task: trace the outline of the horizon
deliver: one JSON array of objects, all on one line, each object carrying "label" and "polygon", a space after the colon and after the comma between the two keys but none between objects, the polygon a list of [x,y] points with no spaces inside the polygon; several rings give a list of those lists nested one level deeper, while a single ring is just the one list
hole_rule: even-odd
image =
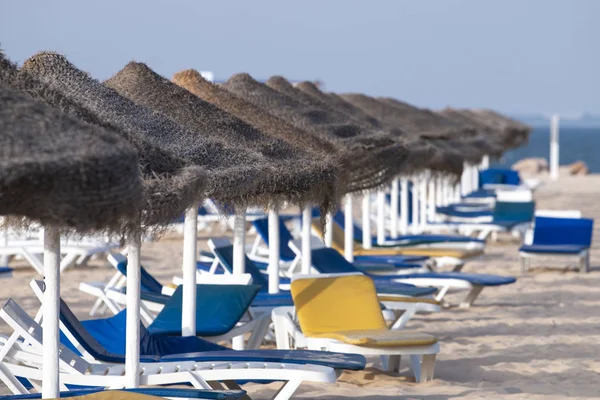
[{"label": "horizon", "polygon": [[531,0],[527,1],[427,0],[416,2],[385,0],[372,4],[354,0],[322,2],[307,0],[299,7],[272,0],[261,0],[251,3],[233,0],[207,3],[176,0],[170,2],[133,0],[124,3],[110,0],[100,3],[85,3],[74,0],[59,0],[49,3],[22,0],[11,2],[0,17],[0,45],[11,60],[20,63],[37,51],[52,50],[65,54],[70,61],[99,80],[107,79],[132,60],[143,62],[168,79],[177,71],[189,68],[213,72],[217,79],[225,79],[237,72],[247,72],[257,79],[265,79],[272,75],[281,75],[294,80],[321,80],[329,92],[359,92],[374,96],[391,96],[421,107],[439,109],[449,106],[459,108],[491,108],[506,114],[600,114],[600,102],[596,94],[600,92],[600,57],[595,50],[595,38],[600,36],[600,26],[593,17],[600,14],[600,2],[592,0]]}]

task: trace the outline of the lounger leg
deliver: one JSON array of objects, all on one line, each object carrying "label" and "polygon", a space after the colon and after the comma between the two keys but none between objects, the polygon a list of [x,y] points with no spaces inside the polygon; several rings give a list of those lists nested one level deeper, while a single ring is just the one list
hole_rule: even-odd
[{"label": "lounger leg", "polygon": [[450,288],[450,286],[445,286],[436,294],[435,299],[436,301],[441,302],[449,290]]},{"label": "lounger leg", "polygon": [[432,380],[434,377],[435,362],[436,358],[436,354],[428,354],[423,356],[421,371],[421,382],[426,382]]},{"label": "lounger leg", "polygon": [[411,365],[411,366],[415,380],[418,383],[422,381],[422,373],[421,360],[419,356],[417,355],[410,355]]},{"label": "lounger leg", "polygon": [[0,379],[9,389],[12,393],[19,394],[25,394],[29,393],[28,391],[14,375],[5,365],[0,362]]},{"label": "lounger leg", "polygon": [[301,380],[295,379],[284,383],[282,387],[278,391],[273,398],[273,400],[288,400],[295,392],[302,382]]},{"label": "lounger leg", "polygon": [[266,335],[269,328],[271,322],[271,318],[263,318],[263,320],[253,329],[246,345],[246,348],[250,350],[254,349],[258,349],[260,345],[263,341]]},{"label": "lounger leg", "polygon": [[405,310],[404,311],[401,315],[399,315],[395,322],[394,322],[390,328],[392,330],[398,330],[403,329],[412,316],[416,313],[414,307],[413,309]]},{"label": "lounger leg", "polygon": [[527,272],[528,268],[527,264],[527,260],[526,257],[521,256],[520,260],[521,266],[521,273],[524,274]]},{"label": "lounger leg", "polygon": [[473,286],[472,290],[469,293],[466,297],[464,301],[458,306],[461,308],[469,308],[474,302],[483,289],[483,286]]},{"label": "lounger leg", "polygon": [[580,259],[580,267],[579,271],[583,273],[588,273],[589,271],[589,259],[590,259],[588,250],[587,252],[586,250],[581,256]]},{"label": "lounger leg", "polygon": [[391,355],[388,360],[388,364],[386,370],[392,372],[399,372],[400,368],[401,356],[399,355]]},{"label": "lounger leg", "polygon": [[453,267],[452,272],[460,272],[464,266],[466,264],[463,262],[459,263],[458,263]]}]

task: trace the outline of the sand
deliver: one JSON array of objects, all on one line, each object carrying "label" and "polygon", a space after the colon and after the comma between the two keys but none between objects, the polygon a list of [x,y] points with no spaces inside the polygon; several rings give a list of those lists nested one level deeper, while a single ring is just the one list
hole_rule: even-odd
[{"label": "sand", "polygon": [[[437,314],[416,317],[408,323],[407,329],[434,334],[439,338],[442,347],[436,365],[435,380],[424,384],[417,384],[409,377],[404,359],[401,376],[394,376],[377,371],[378,361],[371,359],[371,368],[364,372],[344,373],[336,384],[302,384],[294,398],[338,399],[356,397],[368,399],[404,398],[409,399],[477,399],[481,398],[532,399],[598,398],[600,389],[600,252],[592,251],[592,272],[584,275],[572,270],[536,269],[522,277],[518,259],[518,243],[503,241],[488,245],[484,259],[467,264],[464,271],[518,276],[518,282],[513,285],[484,290],[474,307],[467,310],[452,308]],[[600,175],[592,175],[584,177],[562,177],[559,182],[548,182],[535,193],[538,209],[579,209],[589,218],[600,218]],[[143,244],[143,264],[166,283],[173,275],[179,273],[181,262],[181,236],[174,234],[152,243]],[[106,281],[113,272],[105,264],[67,270],[62,276],[62,296],[81,318],[86,318],[93,299],[77,290],[80,281]],[[1,282],[0,302],[11,296],[32,314],[40,306],[27,285],[32,278],[41,278],[30,268],[20,268],[11,280]],[[245,386],[253,399],[269,398],[277,390],[278,384],[262,385],[250,384]],[[9,333],[8,327],[0,321],[0,333]],[[7,388],[0,384],[0,393],[8,393]],[[599,246],[596,239],[593,248]]]}]

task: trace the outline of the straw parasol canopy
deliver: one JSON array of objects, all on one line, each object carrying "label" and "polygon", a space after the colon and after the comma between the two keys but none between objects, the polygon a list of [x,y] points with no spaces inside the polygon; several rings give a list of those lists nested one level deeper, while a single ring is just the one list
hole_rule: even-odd
[{"label": "straw parasol canopy", "polygon": [[460,109],[446,108],[438,113],[454,121],[460,121],[465,124],[469,124],[480,127],[480,129],[485,130],[493,137],[499,138],[506,149],[515,148],[520,146],[527,142],[532,128],[527,125],[491,110],[479,109]]},{"label": "straw parasol canopy", "polygon": [[299,82],[294,86],[306,96],[311,96],[313,104],[318,104],[345,114],[349,118],[373,129],[384,130],[393,137],[405,140],[412,156],[403,169],[403,173],[412,173],[419,172],[424,169],[428,169],[445,174],[452,174],[458,176],[462,173],[463,165],[463,158],[454,150],[444,145],[439,145],[434,141],[410,135],[395,126],[388,126],[353,104],[346,101],[334,93],[325,94],[313,82]]},{"label": "straw parasol canopy", "polygon": [[[160,76],[143,63],[132,62],[110,79],[105,84],[131,100],[162,114],[191,132],[198,138],[210,138],[221,141],[225,150],[221,161],[240,167],[248,167],[253,175],[242,174],[238,178],[251,184],[246,193],[231,193],[231,195],[248,198],[251,204],[269,207],[285,202],[304,205],[309,203],[322,205],[323,211],[328,211],[334,204],[337,196],[336,185],[338,169],[336,165],[326,159],[319,159],[285,141],[268,135],[183,88]],[[241,164],[235,160],[236,164],[231,164],[228,159],[228,155],[248,156],[247,165]],[[206,164],[208,170],[213,165],[203,156],[187,155],[194,162]]]},{"label": "straw parasol canopy", "polygon": [[86,114],[103,126],[110,127],[128,141],[138,151],[139,165],[144,179],[145,199],[142,215],[142,224],[144,228],[167,225],[184,212],[186,208],[204,198],[207,179],[205,171],[200,167],[191,165],[168,149],[161,148],[160,141],[155,139],[165,131],[180,128],[167,120],[156,115],[150,110],[137,106],[101,84],[69,63],[65,57],[51,52],[43,52],[35,55],[27,60],[19,71],[19,80],[13,83],[16,87],[43,100],[54,108],[65,108],[67,112],[77,115]]},{"label": "straw parasol canopy", "polygon": [[0,83],[0,212],[10,224],[21,225],[23,217],[60,230],[75,230],[82,233],[94,231],[119,232],[125,227],[135,226],[142,206],[143,192],[136,151],[124,140],[104,129],[84,123],[14,90]]},{"label": "straw parasol canopy", "polygon": [[342,94],[342,98],[367,112],[389,126],[398,127],[409,134],[418,137],[429,139],[435,141],[436,145],[451,149],[459,154],[467,161],[471,163],[479,163],[484,155],[490,154],[495,155],[501,154],[502,148],[478,135],[477,131],[472,127],[460,125],[429,110],[420,109],[409,104],[390,98],[375,98],[360,94]]},{"label": "straw parasol canopy", "polygon": [[248,101],[299,128],[315,134],[337,146],[341,154],[339,162],[344,170],[348,171],[349,175],[347,191],[352,192],[377,187],[390,181],[397,173],[397,165],[406,160],[408,154],[405,147],[382,133],[369,133],[359,125],[342,122],[326,109],[307,106],[299,101],[264,84],[259,83],[247,74],[238,74],[233,76],[222,86],[237,96]]}]

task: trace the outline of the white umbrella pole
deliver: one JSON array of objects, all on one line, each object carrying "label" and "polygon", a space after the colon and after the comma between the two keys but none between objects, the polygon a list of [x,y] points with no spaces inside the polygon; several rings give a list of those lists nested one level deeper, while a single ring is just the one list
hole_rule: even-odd
[{"label": "white umbrella pole", "polygon": [[480,166],[481,171],[482,170],[485,170],[489,168],[489,164],[490,164],[489,160],[489,156],[488,155],[484,155],[486,156],[483,156]]},{"label": "white umbrella pole", "polygon": [[274,210],[269,210],[268,216],[269,238],[269,269],[268,292],[274,294],[279,293],[279,288],[280,248],[279,213]]},{"label": "white umbrella pole", "polygon": [[453,196],[454,202],[458,203],[461,201],[462,185],[459,183],[457,183],[454,187]]},{"label": "white umbrella pole", "polygon": [[559,177],[559,125],[560,119],[559,115],[554,115],[551,117],[550,140],[550,176],[552,180],[557,180]]},{"label": "white umbrella pole", "polygon": [[382,246],[385,242],[386,235],[385,224],[385,191],[381,190],[377,192],[377,243]]},{"label": "white umbrella pole", "polygon": [[428,181],[428,195],[427,222],[433,222],[435,218],[436,212],[436,197],[437,193],[436,188],[436,177],[430,177]]},{"label": "white umbrella pole", "polygon": [[401,188],[400,194],[401,192],[400,205],[400,233],[404,235],[408,233],[409,209],[409,201],[408,178],[401,178]]},{"label": "white umbrella pole", "polygon": [[60,268],[60,236],[58,230],[53,227],[47,227],[44,231],[44,277],[45,289],[43,299],[43,353],[42,376],[42,398],[59,398],[59,346],[60,342],[59,333]]},{"label": "white umbrella pole", "polygon": [[246,209],[236,212],[234,219],[233,242],[234,251],[233,258],[233,274],[245,274],[245,225]]},{"label": "white umbrella pole", "polygon": [[444,188],[443,181],[444,181],[442,177],[441,176],[437,176],[435,182],[435,203],[436,207],[444,206],[443,205],[443,186]]},{"label": "white umbrella pole", "polygon": [[327,216],[326,223],[325,241],[325,245],[329,248],[331,248],[333,244],[333,214],[329,213]]},{"label": "white umbrella pole", "polygon": [[471,169],[471,185],[472,191],[475,191],[479,189],[479,170],[477,166],[472,164]]},{"label": "white umbrella pole", "polygon": [[183,282],[182,305],[182,336],[196,336],[196,295],[197,255],[197,231],[198,207],[194,206],[186,210],[184,223],[183,254]]},{"label": "white umbrella pole", "polygon": [[353,212],[352,195],[348,193],[345,198],[345,213],[344,246],[344,255],[347,261],[352,262],[354,261],[354,239]]},{"label": "white umbrella pole", "polygon": [[424,173],[420,181],[420,214],[419,218],[420,226],[419,232],[423,232],[427,223],[427,188],[429,177]]},{"label": "white umbrella pole", "polygon": [[126,301],[127,305],[126,328],[125,383],[125,388],[135,388],[139,386],[139,370],[140,348],[140,308],[141,302],[140,298],[141,290],[141,239],[140,235],[135,235],[130,238],[128,246],[127,263],[127,286]]},{"label": "white umbrella pole", "polygon": [[[237,211],[234,218],[233,241],[233,274],[245,274],[245,224],[246,210],[244,209],[240,211]],[[243,350],[245,346],[243,334],[232,338],[232,348],[235,350]]]},{"label": "white umbrella pole", "polygon": [[419,228],[419,214],[420,180],[418,176],[414,176],[412,180],[413,185],[412,186],[412,219],[411,228],[412,232],[418,232]]},{"label": "white umbrella pole", "polygon": [[311,269],[312,262],[311,255],[311,234],[312,212],[311,207],[307,205],[303,208],[302,213],[302,245],[301,270],[302,274],[309,274]]},{"label": "white umbrella pole", "polygon": [[399,179],[397,178],[392,181],[391,188],[391,198],[390,205],[391,209],[390,214],[390,236],[394,239],[398,238],[399,218],[398,205],[399,187]]},{"label": "white umbrella pole", "polygon": [[370,191],[366,191],[363,195],[362,200],[362,244],[363,248],[368,249],[372,249],[371,222],[371,215],[370,204],[371,206],[370,197]]},{"label": "white umbrella pole", "polygon": [[461,176],[460,189],[460,193],[463,197],[467,195],[471,192],[470,188],[470,184],[471,182],[469,176],[470,169],[468,164],[465,161],[463,164],[463,172]]}]

